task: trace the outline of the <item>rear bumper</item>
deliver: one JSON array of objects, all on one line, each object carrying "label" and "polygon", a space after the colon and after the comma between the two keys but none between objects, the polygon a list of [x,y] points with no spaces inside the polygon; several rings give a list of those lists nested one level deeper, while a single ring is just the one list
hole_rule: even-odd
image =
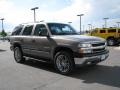
[{"label": "rear bumper", "polygon": [[107,51],[97,54],[86,55],[83,57],[82,58],[76,57],[74,59],[75,64],[83,64],[89,62],[94,62],[92,61],[99,62],[103,61],[107,59],[109,55],[109,51],[107,49]]}]

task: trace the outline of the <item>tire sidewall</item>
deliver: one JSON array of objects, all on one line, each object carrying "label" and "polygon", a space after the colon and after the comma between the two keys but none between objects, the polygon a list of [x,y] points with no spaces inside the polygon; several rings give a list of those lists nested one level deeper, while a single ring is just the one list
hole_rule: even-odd
[{"label": "tire sidewall", "polygon": [[[14,57],[16,62],[19,63],[23,63],[24,62],[23,58],[23,54],[21,49],[19,48],[21,47],[15,47],[14,50]],[[19,49],[19,53],[22,55],[20,55],[20,59],[18,61],[15,55],[17,49],[18,50]]]},{"label": "tire sidewall", "polygon": [[[61,51],[57,52],[54,58],[54,63],[56,70],[60,73],[64,75],[66,75],[73,71],[74,67],[74,61],[72,55],[69,53],[64,51]],[[57,57],[60,55],[65,55],[69,60],[69,65],[70,63],[69,70],[66,72],[61,72],[58,68],[56,63]]]},{"label": "tire sidewall", "polygon": [[[115,45],[115,41],[112,37],[111,39],[108,39],[107,42],[108,46],[112,46]],[[112,41],[114,43],[112,45],[108,42]]]}]

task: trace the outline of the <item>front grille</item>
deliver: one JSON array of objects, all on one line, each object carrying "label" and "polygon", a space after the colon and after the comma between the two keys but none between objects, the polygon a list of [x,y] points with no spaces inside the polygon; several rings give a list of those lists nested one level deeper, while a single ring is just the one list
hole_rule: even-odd
[{"label": "front grille", "polygon": [[92,43],[92,48],[93,46],[92,51],[93,53],[104,52],[105,50],[105,46],[106,48],[105,43],[106,42],[95,42],[97,43]]},{"label": "front grille", "polygon": [[105,50],[105,46],[104,48],[93,49],[93,53],[99,52],[103,52]]},{"label": "front grille", "polygon": [[92,46],[95,47],[100,46],[104,46],[106,44],[104,43],[93,43]]}]

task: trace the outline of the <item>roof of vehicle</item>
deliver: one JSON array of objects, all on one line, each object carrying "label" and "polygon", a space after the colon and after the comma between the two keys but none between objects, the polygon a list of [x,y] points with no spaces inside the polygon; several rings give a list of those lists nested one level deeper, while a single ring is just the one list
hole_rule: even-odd
[{"label": "roof of vehicle", "polygon": [[120,29],[120,28],[112,27],[108,28],[95,28],[95,30],[105,30],[116,29]]},{"label": "roof of vehicle", "polygon": [[[57,23],[55,24],[59,23],[58,24],[61,22],[26,22],[28,23],[23,23],[18,25],[31,25],[38,24],[42,24],[53,23]],[[67,24],[65,23],[60,23],[63,24]]]}]

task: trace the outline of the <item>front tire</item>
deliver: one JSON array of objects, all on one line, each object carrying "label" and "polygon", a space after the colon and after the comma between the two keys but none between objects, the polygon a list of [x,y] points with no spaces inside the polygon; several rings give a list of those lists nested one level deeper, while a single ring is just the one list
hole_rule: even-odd
[{"label": "front tire", "polygon": [[114,46],[115,44],[115,39],[113,38],[111,38],[107,40],[107,45],[110,46]]},{"label": "front tire", "polygon": [[21,48],[19,47],[15,47],[14,52],[14,57],[16,62],[19,63],[24,63],[25,61],[24,57],[23,59],[23,54]]},{"label": "front tire", "polygon": [[74,61],[72,55],[70,53],[63,51],[59,51],[61,52],[56,53],[54,60],[55,67],[58,72],[64,75],[68,74],[73,71],[74,67]]}]

